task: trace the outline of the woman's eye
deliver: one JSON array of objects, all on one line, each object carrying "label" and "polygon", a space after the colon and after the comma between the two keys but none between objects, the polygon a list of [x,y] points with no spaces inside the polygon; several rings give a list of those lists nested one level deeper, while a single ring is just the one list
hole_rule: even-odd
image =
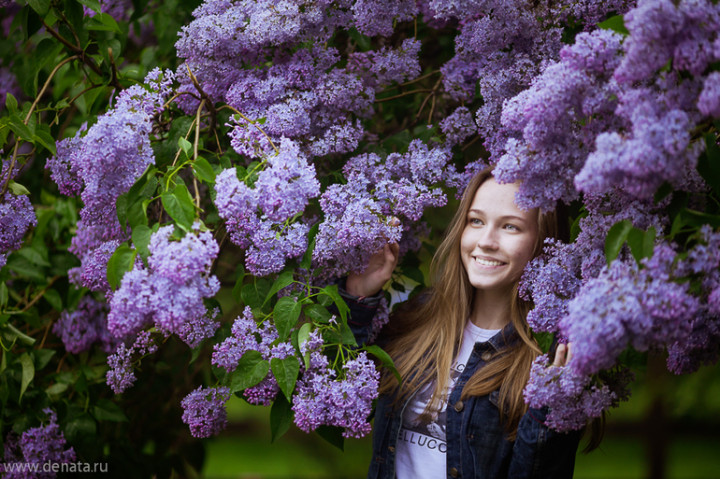
[{"label": "woman's eye", "polygon": [[482,220],[481,220],[478,218],[470,218],[468,222],[472,225],[478,226],[483,224]]},{"label": "woman's eye", "polygon": [[506,226],[505,224],[505,228],[512,231],[519,231],[519,228],[516,226],[511,224],[507,224]]}]

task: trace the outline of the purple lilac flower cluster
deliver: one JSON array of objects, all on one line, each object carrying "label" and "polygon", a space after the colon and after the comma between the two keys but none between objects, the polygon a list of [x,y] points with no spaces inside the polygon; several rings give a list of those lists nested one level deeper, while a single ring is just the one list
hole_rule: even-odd
[{"label": "purple lilac flower cluster", "polygon": [[[567,201],[577,198],[579,191],[599,196],[618,188],[640,199],[651,199],[658,187],[667,181],[677,189],[697,189],[699,183],[694,168],[703,147],[702,142],[691,142],[693,129],[702,119],[715,111],[716,74],[703,75],[707,66],[720,58],[720,50],[713,47],[719,41],[720,7],[709,1],[675,3],[665,1],[642,1],[624,17],[629,34],[621,44],[619,35],[603,30],[577,35],[575,44],[561,49],[559,61],[549,64],[529,88],[508,102],[503,109],[502,122],[508,140],[498,163],[498,176],[505,181],[523,180],[519,201],[525,206],[550,207],[557,198]],[[672,65],[668,71],[659,71],[665,65]]]},{"label": "purple lilac flower cluster", "polygon": [[116,241],[121,242],[127,240],[129,236],[125,225],[121,225],[117,219],[116,200],[122,194],[128,191],[147,166],[155,162],[150,140],[153,116],[162,110],[164,101],[170,90],[173,77],[172,72],[155,69],[146,76],[144,85],[135,85],[119,93],[113,108],[98,118],[97,122],[87,129],[81,129],[76,136],[59,141],[57,145],[57,155],[46,162],[46,167],[62,193],[71,196],[80,194],[84,204],[80,212],[77,234],[73,239],[70,250],[81,259],[80,271],[71,272],[71,277],[77,278],[81,285],[95,291],[109,292],[109,286],[105,278],[107,262],[114,248],[105,243]]},{"label": "purple lilac flower cluster", "polygon": [[[584,1],[526,2],[516,0],[467,2],[457,1],[431,0],[426,7],[434,19],[458,20],[458,34],[456,38],[456,55],[441,68],[445,90],[456,100],[468,101],[473,99],[477,84],[484,103],[475,113],[479,132],[494,163],[505,153],[506,140],[513,137],[513,132],[501,127],[501,118],[504,102],[524,90],[549,62],[558,60],[562,45],[562,31],[567,24],[582,25],[589,29],[612,13],[624,13],[634,2],[627,0],[618,0],[607,2]],[[467,180],[477,168],[471,166],[466,177]]]},{"label": "purple lilac flower cluster", "polygon": [[[18,437],[12,430],[5,439],[3,464],[36,464],[40,466],[47,463],[68,463],[76,461],[76,454],[72,447],[66,449],[66,440],[57,422],[57,416],[54,410],[47,408],[43,409],[49,420],[48,424],[28,429]],[[33,478],[50,479],[56,477],[56,473],[51,471],[43,471],[35,472],[20,468],[13,469],[5,468],[0,463],[0,471],[6,479],[26,479]]]},{"label": "purple lilac flower cluster", "polygon": [[540,408],[548,406],[549,411],[546,417],[546,425],[559,431],[577,430],[586,426],[589,420],[600,417],[603,411],[629,398],[628,385],[633,378],[626,369],[614,374],[612,378],[596,385],[590,376],[576,373],[572,367],[560,367],[551,365],[548,355],[542,355],[535,360],[531,369],[529,381],[524,391],[525,398],[530,407]]},{"label": "purple lilac flower cluster", "polygon": [[230,396],[230,391],[228,387],[207,388],[199,387],[184,398],[181,403],[184,410],[182,417],[183,422],[189,426],[192,435],[197,438],[206,438],[216,435],[224,429],[227,425],[227,413],[225,405]]},{"label": "purple lilac flower cluster", "polygon": [[706,225],[699,232],[699,241],[693,248],[689,250],[685,259],[678,262],[677,268],[698,283],[697,288],[700,292],[701,304],[698,312],[691,320],[689,335],[668,346],[668,369],[678,374],[690,373],[695,371],[704,364],[714,364],[720,356],[720,232],[714,231]]},{"label": "purple lilac flower cluster", "polygon": [[149,331],[141,331],[129,347],[123,342],[120,343],[114,353],[108,356],[108,363],[109,369],[106,374],[106,382],[116,394],[122,393],[135,383],[136,378],[133,365],[135,361],[139,361],[144,356],[154,353],[157,349],[157,345],[153,340]]},{"label": "purple lilac flower cluster", "polygon": [[[292,409],[295,415],[295,423],[302,431],[309,432],[321,425],[339,426],[344,428],[343,437],[362,437],[370,432],[371,427],[367,420],[370,414],[373,400],[378,396],[379,375],[373,363],[364,352],[344,364],[342,377],[338,379],[336,371],[329,367],[328,358],[321,353],[319,346],[319,335],[304,345],[305,353],[309,353],[309,366],[298,381],[292,400]],[[312,350],[312,346],[318,349]]]},{"label": "purple lilac flower cluster", "polygon": [[209,272],[220,248],[209,231],[199,231],[199,223],[195,223],[193,230],[178,241],[172,240],[173,226],[164,226],[152,234],[149,245],[148,269],[138,262],[134,269],[124,275],[120,287],[111,295],[108,327],[112,334],[120,338],[134,335],[151,323],[165,334],[176,334],[191,347],[195,347],[203,340],[213,336],[219,324],[214,321],[215,311],[209,311],[202,300],[214,296],[220,288],[219,280]]},{"label": "purple lilac flower cluster", "polygon": [[[518,198],[519,205],[526,208],[538,206],[553,209],[555,201],[561,199],[569,202],[578,196],[573,180],[584,164],[594,136],[613,125],[614,117],[609,124],[602,113],[613,112],[617,92],[609,78],[620,62],[621,35],[607,30],[599,30],[592,33],[582,33],[577,36],[575,44],[564,48],[560,53],[562,60],[547,67],[544,72],[533,80],[531,86],[507,102],[502,113],[502,125],[511,137],[505,145],[505,153],[499,158],[495,172],[499,179],[507,182],[522,181]],[[591,117],[594,121],[583,121]]]},{"label": "purple lilac flower cluster", "polygon": [[[269,361],[274,358],[283,359],[295,355],[294,348],[290,342],[275,343],[279,336],[276,328],[271,322],[265,322],[258,325],[255,320],[250,307],[246,307],[242,315],[236,319],[231,328],[231,335],[222,342],[215,345],[212,357],[212,364],[231,372],[236,368],[243,355],[249,351],[258,351],[264,360]],[[269,406],[279,391],[279,385],[270,371],[267,376],[258,384],[243,391],[248,403]]]},{"label": "purple lilac flower cluster", "polygon": [[238,179],[236,170],[232,168],[221,172],[216,179],[216,204],[220,216],[224,219],[231,241],[246,249],[246,268],[256,276],[263,276],[280,271],[288,259],[300,256],[306,251],[309,227],[306,223],[296,220],[303,212],[310,199],[318,196],[320,188],[313,165],[309,163],[295,142],[282,138],[277,154],[269,154],[265,159],[266,165],[257,175],[252,188]]},{"label": "purple lilac flower cluster", "polygon": [[[450,161],[450,151],[444,147],[429,148],[419,140],[413,140],[405,154],[392,153],[384,159],[373,153],[353,157],[346,164],[343,171],[348,183],[331,185],[319,199],[324,216],[317,235],[313,258],[317,267],[322,269],[324,275],[337,277],[352,271],[361,271],[367,264],[370,256],[382,248],[383,244],[400,241],[404,232],[413,231],[413,224],[419,221],[426,208],[443,206],[448,199],[439,185],[455,177],[456,173]],[[393,216],[401,220],[402,225],[396,225],[388,221]]]},{"label": "purple lilac flower cluster", "polygon": [[107,327],[107,304],[96,300],[92,296],[88,295],[82,298],[76,310],[71,312],[66,310],[62,312],[59,319],[53,326],[53,333],[59,336],[68,352],[76,354],[89,350],[94,343],[99,343],[101,349],[107,353],[114,351],[118,345],[118,339],[111,335]]},{"label": "purple lilac flower cluster", "polygon": [[[292,139],[313,156],[350,152],[356,148],[365,131],[359,120],[371,115],[376,91],[389,83],[414,79],[420,72],[418,58],[420,43],[407,38],[398,48],[383,46],[376,50],[350,53],[344,63],[337,49],[323,46],[337,30],[354,28],[362,34],[370,36],[390,36],[397,22],[411,20],[418,12],[416,2],[411,0],[308,1],[298,5],[292,2],[248,1],[225,2],[209,0],[194,11],[195,20],[183,28],[176,46],[180,57],[187,62],[177,71],[182,91],[195,92],[187,67],[198,80],[202,89],[215,101],[224,101],[254,121],[263,119],[263,128],[275,142],[284,137]],[[256,155],[265,145],[255,125],[241,120],[231,134],[235,151],[251,156]],[[182,107],[188,112],[196,108],[198,101],[189,95],[179,100]]]},{"label": "purple lilac flower cluster", "polygon": [[[22,244],[23,238],[28,229],[37,224],[37,219],[32,205],[27,195],[17,195],[7,190],[0,203],[0,269],[6,264],[7,255],[10,251],[18,249]],[[4,173],[0,179],[5,178]]]},{"label": "purple lilac flower cluster", "polygon": [[560,330],[574,343],[573,368],[579,374],[590,375],[613,366],[621,352],[629,345],[639,351],[662,347],[683,339],[689,334],[691,322],[700,308],[699,302],[688,290],[688,284],[676,283],[672,266],[676,253],[668,245],[658,245],[652,258],[643,262],[643,268],[639,268],[633,263],[615,261],[596,278],[588,281],[568,304],[568,314],[560,322]]}]

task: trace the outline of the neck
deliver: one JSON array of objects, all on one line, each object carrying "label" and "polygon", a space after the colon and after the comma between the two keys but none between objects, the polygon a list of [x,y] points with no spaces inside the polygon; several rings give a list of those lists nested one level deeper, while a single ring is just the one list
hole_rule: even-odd
[{"label": "neck", "polygon": [[473,301],[470,319],[477,326],[484,329],[501,329],[510,322],[511,302],[512,294],[509,292],[498,292],[476,289]]}]

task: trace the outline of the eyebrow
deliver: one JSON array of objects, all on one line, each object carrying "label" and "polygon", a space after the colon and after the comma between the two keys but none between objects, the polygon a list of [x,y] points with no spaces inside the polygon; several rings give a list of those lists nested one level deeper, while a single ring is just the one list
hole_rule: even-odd
[{"label": "eyebrow", "polygon": [[[523,218],[515,215],[505,215],[500,217],[501,220],[513,220],[517,221],[524,222],[527,220]],[[482,215],[486,213],[485,212],[481,210],[472,208],[468,211],[468,214],[472,212]]]}]

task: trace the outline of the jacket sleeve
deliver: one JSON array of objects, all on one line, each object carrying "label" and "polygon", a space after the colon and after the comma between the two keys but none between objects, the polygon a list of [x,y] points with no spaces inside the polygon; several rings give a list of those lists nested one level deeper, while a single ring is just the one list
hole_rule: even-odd
[{"label": "jacket sleeve", "polygon": [[572,431],[565,433],[558,432],[549,428],[545,424],[547,409],[530,408],[520,421],[514,446],[508,476],[514,478],[541,479],[557,479],[572,478],[573,474],[576,453],[583,431]]},{"label": "jacket sleeve", "polygon": [[[338,291],[345,301],[349,309],[349,313],[347,322],[359,346],[361,346],[367,343],[372,332],[372,327],[373,319],[377,311],[383,292],[381,291],[374,296],[368,297],[358,297],[351,294],[346,291],[345,286],[346,278],[342,278],[338,283]],[[335,314],[339,313],[333,304],[329,309]]]}]

